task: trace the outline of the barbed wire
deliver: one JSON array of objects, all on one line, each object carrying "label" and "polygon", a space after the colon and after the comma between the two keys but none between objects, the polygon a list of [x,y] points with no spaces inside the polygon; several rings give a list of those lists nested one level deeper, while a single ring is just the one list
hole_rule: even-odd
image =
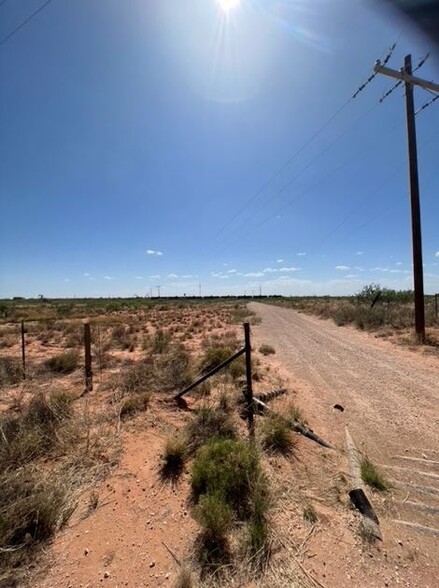
[{"label": "barbed wire", "polygon": [[427,108],[434,102],[438,99],[439,99],[439,94],[438,94],[435,96],[418,109],[415,113],[415,115],[419,114],[422,111]]}]

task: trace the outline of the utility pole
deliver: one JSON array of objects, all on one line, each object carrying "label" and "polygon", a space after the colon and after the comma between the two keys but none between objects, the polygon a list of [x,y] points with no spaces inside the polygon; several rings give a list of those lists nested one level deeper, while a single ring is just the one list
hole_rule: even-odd
[{"label": "utility pole", "polygon": [[201,299],[201,292],[202,294],[201,286],[201,282],[199,282],[199,296]]},{"label": "utility pole", "polygon": [[413,90],[415,85],[434,92],[439,92],[439,85],[412,75],[412,62],[411,55],[406,55],[403,68],[399,71],[384,67],[379,61],[375,64],[374,71],[404,82],[405,86],[407,131],[408,143],[411,216],[414,281],[415,323],[415,330],[419,343],[425,343],[425,318],[422,250],[421,223],[417,153],[415,117]]},{"label": "utility pole", "polygon": [[157,287],[158,298],[160,298],[160,291],[161,287],[159,284]]}]

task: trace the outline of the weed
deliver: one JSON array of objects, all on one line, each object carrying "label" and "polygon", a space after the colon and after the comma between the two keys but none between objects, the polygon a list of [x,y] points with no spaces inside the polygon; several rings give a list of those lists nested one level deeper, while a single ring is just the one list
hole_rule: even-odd
[{"label": "weed", "polygon": [[308,423],[301,410],[295,405],[291,403],[288,407],[287,409],[286,418],[293,420],[300,424],[306,427]]},{"label": "weed", "polygon": [[229,439],[212,439],[204,446],[199,449],[193,465],[191,483],[194,497],[197,501],[203,494],[216,495],[224,501],[238,518],[242,520],[248,519],[251,513],[250,499],[254,482],[260,475],[260,468],[257,454],[251,445],[237,440]]},{"label": "weed", "polygon": [[197,413],[194,419],[186,426],[186,433],[188,441],[188,449],[190,453],[194,453],[199,448],[212,438],[234,439],[236,436],[236,430],[228,414],[223,410],[210,407],[203,407]]},{"label": "weed", "polygon": [[386,479],[381,472],[379,472],[373,463],[369,460],[370,459],[366,456],[362,458],[360,466],[361,468],[361,476],[364,482],[371,487],[379,491],[385,491],[389,490],[390,486]]},{"label": "weed", "polygon": [[265,344],[264,344],[260,346],[259,351],[259,352],[265,356],[272,354],[275,354],[275,350],[272,346]]},{"label": "weed", "polygon": [[314,524],[318,521],[318,517],[315,509],[313,505],[309,504],[307,505],[306,505],[303,511],[303,517],[304,519],[312,524]]},{"label": "weed", "polygon": [[187,453],[186,443],[183,438],[173,437],[167,440],[164,448],[163,463],[161,469],[161,477],[166,480],[175,481],[182,473]]},{"label": "weed", "polygon": [[73,372],[78,367],[79,359],[79,353],[75,350],[70,350],[54,356],[44,362],[45,367],[47,367],[50,371],[61,374],[67,374]]},{"label": "weed", "polygon": [[288,454],[292,451],[294,444],[292,433],[286,421],[279,417],[274,415],[266,418],[261,426],[262,442],[263,447],[271,451],[284,454]]},{"label": "weed", "polygon": [[233,355],[234,351],[231,347],[209,347],[205,352],[200,364],[200,368],[202,372],[206,373],[210,371],[220,365]]}]

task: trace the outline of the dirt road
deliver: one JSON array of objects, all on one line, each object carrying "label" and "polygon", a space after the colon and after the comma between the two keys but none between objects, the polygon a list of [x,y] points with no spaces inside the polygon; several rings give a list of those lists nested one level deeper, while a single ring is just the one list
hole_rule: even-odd
[{"label": "dirt road", "polygon": [[[252,302],[250,306],[262,319],[261,325],[253,328],[254,346],[264,343],[274,346],[280,366],[286,370],[298,392],[298,399],[316,431],[342,450],[345,446],[345,426],[347,425],[358,447],[385,470],[394,487],[395,509],[392,521],[408,532],[422,533],[437,545],[439,530],[439,359],[397,347],[368,334],[299,313],[289,309]],[[333,409],[334,404],[342,405],[344,412]]]}]

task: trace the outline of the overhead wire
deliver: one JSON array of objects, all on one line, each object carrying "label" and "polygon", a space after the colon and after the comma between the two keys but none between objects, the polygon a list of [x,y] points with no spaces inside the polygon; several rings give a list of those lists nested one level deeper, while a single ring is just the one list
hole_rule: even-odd
[{"label": "overhead wire", "polygon": [[[329,118],[329,119],[318,128],[305,143],[300,146],[288,160],[278,168],[260,188],[252,195],[230,219],[220,227],[220,229],[213,235],[212,239],[215,239],[223,233],[227,226],[231,224],[241,215],[243,211],[257,199],[272,183],[276,179],[281,175],[283,171],[289,167],[297,158],[332,122],[370,82],[376,74],[373,74],[367,81],[358,88],[356,92],[339,107]],[[402,34],[402,31],[398,39],[390,48],[384,59],[383,64],[387,63],[391,57]]]},{"label": "overhead wire", "polygon": [[46,0],[40,7],[27,17],[7,35],[2,39],[0,41],[0,47],[4,44],[9,40],[24,27],[30,22],[53,1],[51,0]]}]

